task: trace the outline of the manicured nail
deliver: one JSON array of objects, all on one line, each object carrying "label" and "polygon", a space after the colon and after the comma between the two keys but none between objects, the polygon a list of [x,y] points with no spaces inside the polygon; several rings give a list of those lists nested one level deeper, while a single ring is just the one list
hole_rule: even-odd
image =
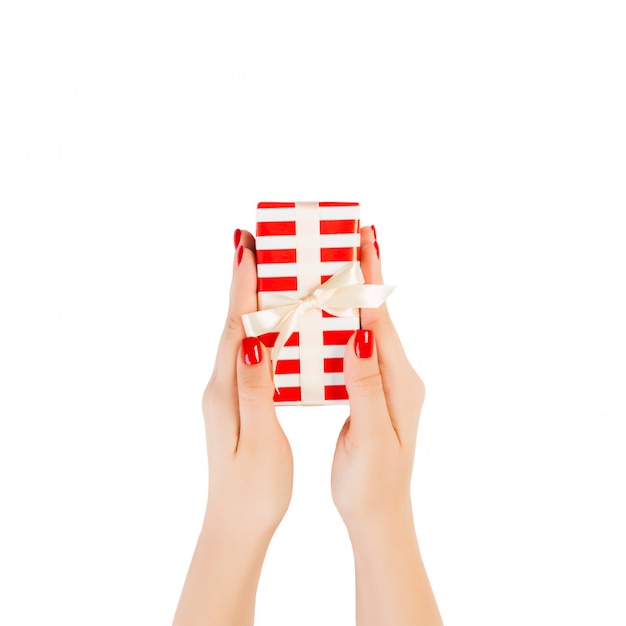
[{"label": "manicured nail", "polygon": [[371,229],[373,233],[375,240],[377,239],[377,235],[375,226],[373,225],[371,225]]},{"label": "manicured nail", "polygon": [[368,358],[372,356],[373,352],[374,342],[373,331],[365,329],[361,329],[356,331],[354,346],[356,356],[360,358]]},{"label": "manicured nail", "polygon": [[378,259],[380,259],[380,250],[378,242],[375,240],[373,243]]},{"label": "manicured nail", "polygon": [[239,228],[234,231],[234,245],[235,249],[237,249],[239,245],[241,238],[242,232]]},{"label": "manicured nail", "polygon": [[237,263],[239,266],[241,262],[243,257],[244,250],[244,246],[239,246],[237,253]]},{"label": "manicured nail", "polygon": [[260,344],[260,340],[256,337],[247,337],[242,340],[242,351],[244,363],[247,365],[255,365],[260,363],[262,359],[262,354]]}]

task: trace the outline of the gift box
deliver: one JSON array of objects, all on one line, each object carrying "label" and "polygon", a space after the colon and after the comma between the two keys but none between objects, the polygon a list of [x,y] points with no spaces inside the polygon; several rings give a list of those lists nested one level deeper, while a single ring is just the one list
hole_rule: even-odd
[{"label": "gift box", "polygon": [[380,306],[390,289],[383,286],[364,285],[360,267],[360,208],[358,203],[324,202],[260,202],[257,207],[256,252],[258,283],[258,312],[243,316],[247,336],[256,335],[271,351],[275,387],[274,402],[280,405],[304,405],[345,404],[348,400],[343,374],[343,359],[348,339],[360,327],[359,306]]}]

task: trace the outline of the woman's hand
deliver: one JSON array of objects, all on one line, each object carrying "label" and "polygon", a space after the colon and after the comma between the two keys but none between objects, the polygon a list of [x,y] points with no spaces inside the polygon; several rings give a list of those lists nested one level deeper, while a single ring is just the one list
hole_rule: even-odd
[{"label": "woman's hand", "polygon": [[256,338],[245,338],[241,315],[257,310],[255,249],[253,235],[236,230],[229,312],[219,346],[213,374],[203,395],[202,405],[205,421],[209,467],[209,491],[205,519],[174,620],[174,626],[247,626],[253,624],[256,589],[267,547],[290,502],[293,476],[293,461],[290,446],[276,417],[273,401],[274,392],[269,359],[264,347]]},{"label": "woman's hand", "polygon": [[254,239],[250,233],[239,231],[237,248],[233,262],[233,274],[228,315],[218,350],[213,374],[203,395],[202,406],[205,420],[209,466],[209,492],[207,514],[211,524],[219,524],[246,536],[271,537],[288,508],[292,492],[293,462],[290,446],[277,419],[273,399],[274,389],[271,374],[270,360],[263,344],[256,338],[245,338],[241,315],[257,310],[257,282]]},{"label": "woman's hand", "polygon": [[[356,332],[348,344],[344,361],[344,373],[350,399],[350,415],[339,436],[333,467],[332,480],[333,497],[338,510],[348,527],[404,514],[411,509],[410,486],[418,422],[424,398],[424,385],[408,361],[389,315],[387,308],[384,304],[376,309],[362,309],[361,314],[362,330]],[[366,283],[383,284],[378,245],[372,227],[364,227],[361,232],[361,265]]]},{"label": "woman's hand", "polygon": [[[377,309],[361,310],[362,330],[356,332],[348,344],[344,361],[344,374],[350,400],[350,415],[339,436],[332,471],[332,487],[333,499],[349,531],[356,559],[357,625],[432,626],[442,623],[419,552],[413,521],[410,488],[418,422],[424,398],[424,385],[408,361],[385,305]],[[361,229],[361,265],[366,283],[383,284],[379,249],[373,227]]]}]

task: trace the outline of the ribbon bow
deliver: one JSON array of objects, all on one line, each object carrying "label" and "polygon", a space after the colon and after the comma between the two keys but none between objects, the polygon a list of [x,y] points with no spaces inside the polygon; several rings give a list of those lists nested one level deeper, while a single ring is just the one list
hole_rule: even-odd
[{"label": "ribbon bow", "polygon": [[301,299],[295,299],[280,293],[262,292],[264,310],[242,315],[244,326],[247,336],[258,336],[262,334],[275,331],[279,333],[271,353],[274,375],[280,352],[290,336],[298,327],[298,321],[307,311],[317,308],[335,316],[344,317],[354,315],[353,309],[362,308],[378,308],[396,287],[383,285],[366,284],[358,261],[348,265],[316,288],[308,295]]}]

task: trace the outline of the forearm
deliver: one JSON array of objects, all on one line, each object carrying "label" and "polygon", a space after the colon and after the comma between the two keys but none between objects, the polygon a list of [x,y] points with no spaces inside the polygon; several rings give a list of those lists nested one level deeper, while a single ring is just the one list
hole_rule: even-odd
[{"label": "forearm", "polygon": [[411,511],[365,522],[349,529],[354,553],[356,577],[356,626],[385,626],[389,624],[396,626],[440,626],[442,622],[420,554]]},{"label": "forearm", "polygon": [[253,626],[256,592],[263,562],[270,538],[263,538],[238,535],[233,529],[206,520],[199,537],[183,589],[174,620],[173,626]]}]

